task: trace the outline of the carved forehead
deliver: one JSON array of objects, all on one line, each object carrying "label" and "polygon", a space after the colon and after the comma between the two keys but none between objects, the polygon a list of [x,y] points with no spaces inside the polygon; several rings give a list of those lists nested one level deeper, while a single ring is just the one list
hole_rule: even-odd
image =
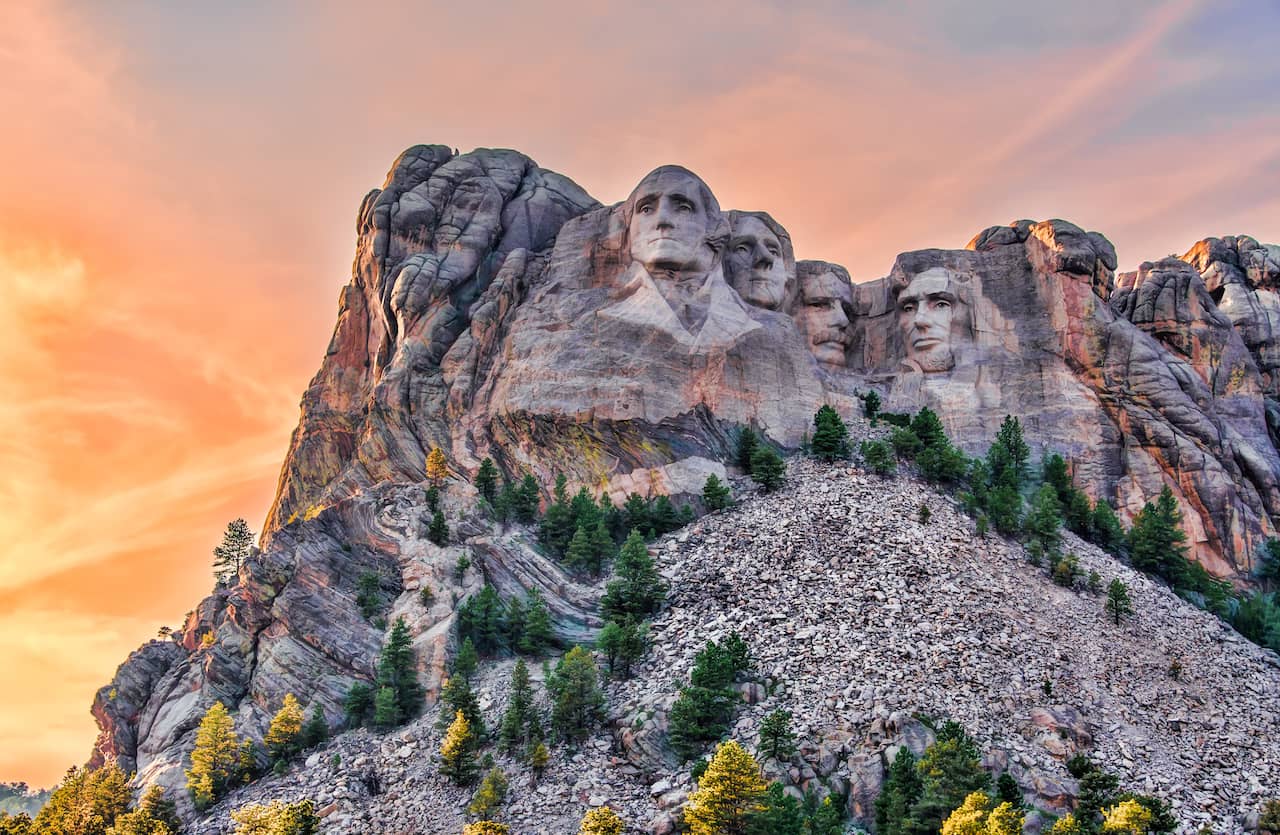
[{"label": "carved forehead", "polygon": [[807,275],[801,279],[801,291],[805,302],[812,302],[836,299],[848,304],[852,304],[852,290],[849,282],[829,271]]},{"label": "carved forehead", "polygon": [[743,237],[752,236],[759,240],[767,240],[771,239],[781,244],[781,239],[760,217],[752,215],[741,215],[734,218],[732,233],[734,237]]},{"label": "carved forehead", "polygon": [[710,189],[700,177],[681,166],[670,165],[657,168],[644,177],[629,196],[626,202],[628,209],[644,198],[666,194],[680,193],[699,202],[702,210],[709,216],[718,216],[720,212],[719,204]]},{"label": "carved forehead", "polygon": [[899,290],[897,296],[900,301],[905,298],[917,299],[940,294],[955,295],[952,275],[944,267],[935,267],[912,276]]}]

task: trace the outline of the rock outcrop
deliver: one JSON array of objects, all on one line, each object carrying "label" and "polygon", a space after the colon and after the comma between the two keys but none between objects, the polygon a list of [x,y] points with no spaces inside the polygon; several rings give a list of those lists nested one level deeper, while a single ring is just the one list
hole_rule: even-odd
[{"label": "rock outcrop", "polygon": [[[512,479],[531,472],[546,490],[559,472],[596,495],[667,494],[696,503],[707,474],[724,478],[738,428],[751,426],[780,448],[801,447],[820,404],[853,416],[861,391],[878,390],[892,410],[933,407],[964,450],[984,451],[1004,415],[1019,415],[1034,450],[1063,452],[1080,487],[1130,517],[1167,485],[1179,500],[1194,556],[1217,575],[1246,583],[1256,550],[1280,519],[1280,350],[1274,345],[1280,253],[1249,238],[1206,239],[1186,254],[1116,277],[1117,254],[1104,237],[1059,220],[991,226],[962,249],[903,253],[883,279],[854,285],[840,265],[796,259],[787,230],[764,212],[722,211],[709,185],[685,169],[667,165],[647,175],[625,202],[603,207],[570,180],[513,151],[481,150],[459,155],[440,145],[407,150],[359,208],[355,265],[322,366],[306,391],[261,543],[238,577],[199,605],[175,641],[149,644],[129,659],[93,704],[102,732],[93,754],[135,764],[143,781],[178,786],[199,718],[216,699],[235,709],[240,731],[259,739],[286,692],[306,693],[336,728],[350,684],[371,679],[386,622],[403,615],[413,631],[423,684],[434,697],[450,654],[456,606],[488,582],[509,598],[539,589],[565,642],[589,639],[600,624],[594,606],[601,589],[576,582],[520,529],[504,533],[476,514],[471,477],[486,456]],[[442,549],[428,542],[425,457],[433,446],[443,449],[452,471],[440,498],[456,543]],[[1085,731],[1063,704],[1026,717],[1029,739],[1056,722],[1081,740]],[[885,744],[917,744],[919,731],[885,718],[875,738]],[[376,619],[362,613],[356,590],[369,574],[377,579],[382,603]],[[864,803],[876,778],[869,767],[838,772]],[[849,746],[847,736],[818,759],[878,758],[883,751]],[[1051,807],[1066,792],[1053,776],[1036,793]],[[642,733],[626,745],[660,753]]]}]

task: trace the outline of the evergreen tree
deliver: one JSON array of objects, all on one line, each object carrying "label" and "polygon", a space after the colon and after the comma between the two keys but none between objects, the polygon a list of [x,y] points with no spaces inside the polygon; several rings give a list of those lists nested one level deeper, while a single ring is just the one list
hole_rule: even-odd
[{"label": "evergreen tree", "polygon": [[313,835],[318,831],[320,819],[316,813],[313,802],[305,799],[294,803],[287,803],[277,800],[265,805],[258,804],[246,806],[231,812],[231,818],[237,824],[233,835]]},{"label": "evergreen tree", "polygon": [[982,769],[977,745],[955,722],[949,722],[939,731],[937,741],[928,748],[916,764],[923,788],[919,799],[912,808],[910,830],[917,835],[938,832],[945,817],[962,803],[969,794],[986,789],[990,781],[989,775]]},{"label": "evergreen tree", "polygon": [[752,460],[758,444],[757,434],[749,427],[743,427],[739,432],[736,445],[735,460],[739,468],[748,473],[752,471]]},{"label": "evergreen tree", "polygon": [[606,563],[614,558],[616,551],[616,546],[612,535],[609,531],[606,520],[602,515],[591,530],[590,537],[590,542],[593,558],[592,563],[594,567],[593,576],[598,576]]},{"label": "evergreen tree", "polygon": [[727,638],[723,645],[711,640],[696,657],[688,686],[682,689],[668,716],[669,737],[673,750],[685,761],[693,758],[707,742],[719,739],[727,730],[739,695],[730,687],[738,673],[745,669],[744,650]]},{"label": "evergreen tree", "polygon": [[587,811],[582,820],[578,835],[623,835],[626,823],[610,807],[602,806]]},{"label": "evergreen tree", "polygon": [[283,762],[292,759],[301,749],[301,736],[303,725],[303,712],[297,700],[292,693],[286,693],[281,708],[272,719],[264,740],[269,757],[274,761]]},{"label": "evergreen tree", "polygon": [[1162,576],[1178,587],[1186,587],[1182,581],[1186,579],[1185,535],[1179,526],[1182,519],[1177,503],[1169,487],[1165,485],[1155,503],[1146,503],[1135,519],[1128,535],[1128,543],[1130,558],[1134,568]]},{"label": "evergreen tree", "polygon": [[660,535],[679,529],[683,524],[680,516],[668,496],[664,494],[657,497],[650,512],[650,523],[655,532]]},{"label": "evergreen tree", "polygon": [[785,480],[785,464],[777,452],[769,444],[759,444],[752,456],[751,478],[760,484],[765,492],[773,492],[781,488]]},{"label": "evergreen tree", "polygon": [[575,527],[582,527],[590,532],[603,517],[601,509],[586,487],[581,487],[570,502],[571,516]]},{"label": "evergreen tree", "polygon": [[604,697],[599,688],[597,667],[591,653],[576,645],[558,663],[554,673],[546,684],[552,701],[552,726],[558,738],[570,742],[579,742],[587,737],[592,729],[603,717]]},{"label": "evergreen tree", "polygon": [[501,768],[495,767],[489,769],[476,793],[467,808],[468,813],[476,817],[487,818],[500,807],[506,796],[509,785],[505,774]]},{"label": "evergreen tree", "polygon": [[474,779],[477,771],[477,766],[475,750],[476,746],[476,739],[466,718],[459,709],[443,740],[440,753],[441,763],[440,772],[458,785],[466,785]]},{"label": "evergreen tree", "polygon": [[948,484],[961,481],[970,467],[966,456],[947,441],[944,436],[941,443],[924,448],[916,455],[916,465],[922,477],[931,482]]},{"label": "evergreen tree", "polygon": [[1259,547],[1254,574],[1263,582],[1265,587],[1274,588],[1280,581],[1280,539],[1270,538]]},{"label": "evergreen tree", "polygon": [[470,682],[473,678],[479,664],[479,656],[472,639],[469,637],[464,639],[454,660],[451,676],[460,677]]},{"label": "evergreen tree", "polygon": [[624,617],[621,623],[617,621],[609,621],[602,630],[597,640],[597,648],[605,654],[610,676],[624,679],[629,677],[631,665],[641,657],[647,649],[647,624],[637,624],[631,617]]},{"label": "evergreen tree", "polygon": [[646,532],[651,527],[649,502],[637,493],[632,492],[625,501],[622,510],[625,521],[625,530],[630,531]]},{"label": "evergreen tree", "polygon": [[848,430],[838,413],[829,405],[822,405],[813,418],[815,430],[811,443],[811,449],[814,456],[822,460],[831,462],[848,458],[849,453]]},{"label": "evergreen tree", "polygon": [[300,743],[303,750],[317,747],[326,741],[329,731],[327,720],[323,710],[319,703],[314,703],[311,715],[303,726],[300,736]]},{"label": "evergreen tree", "polygon": [[1031,542],[1038,543],[1045,554],[1056,552],[1061,542],[1061,507],[1056,490],[1051,484],[1045,483],[1035,494],[1029,511],[1023,521],[1023,530]]},{"label": "evergreen tree", "polygon": [[599,573],[601,567],[597,560],[597,556],[590,537],[586,529],[579,525],[569,543],[565,558],[565,565],[573,570],[594,575]]},{"label": "evergreen tree", "polygon": [[352,728],[360,727],[372,718],[373,704],[373,689],[365,682],[356,682],[349,690],[344,701],[344,710],[347,727]]},{"label": "evergreen tree", "polygon": [[620,620],[628,615],[639,621],[658,610],[666,594],[666,585],[657,571],[644,540],[638,532],[633,530],[621,550],[615,564],[614,579],[609,582],[601,602],[601,612],[605,619]]},{"label": "evergreen tree", "polygon": [[486,731],[478,701],[468,681],[463,676],[453,676],[446,680],[442,687],[440,700],[445,707],[440,716],[441,725],[453,715],[460,712],[466,717],[470,732],[476,740],[485,737]]},{"label": "evergreen tree", "polygon": [[988,465],[991,471],[993,485],[1010,487],[1019,491],[1027,479],[1030,450],[1024,439],[1021,425],[1016,417],[1006,416],[988,453]]},{"label": "evergreen tree", "polygon": [[703,488],[703,501],[709,511],[716,511],[726,509],[732,502],[730,488],[719,480],[714,473],[708,476]]},{"label": "evergreen tree", "polygon": [[908,461],[913,460],[924,448],[922,441],[909,427],[901,427],[894,430],[889,439],[895,453],[898,457]]},{"label": "evergreen tree", "polygon": [[894,474],[896,467],[893,451],[889,445],[883,441],[863,441],[859,447],[859,453],[862,457],[866,467],[873,472],[883,477]]},{"label": "evergreen tree", "polygon": [[491,585],[486,584],[480,591],[462,603],[458,610],[458,634],[460,639],[471,638],[478,652],[483,656],[491,656],[503,650],[507,644],[506,637],[506,606]]},{"label": "evergreen tree", "polygon": [[1061,504],[1065,505],[1073,488],[1072,480],[1065,459],[1059,454],[1054,453],[1045,457],[1042,461],[1041,467],[1043,481],[1053,487]]},{"label": "evergreen tree", "polygon": [[213,551],[214,558],[213,569],[216,580],[221,583],[235,579],[248,557],[253,543],[253,534],[242,517],[229,522],[224,532],[222,541]]},{"label": "evergreen tree", "polygon": [[399,724],[402,718],[397,700],[397,696],[395,688],[388,686],[383,686],[376,690],[374,698],[374,710],[372,723],[374,728],[381,731],[387,731]]},{"label": "evergreen tree", "polygon": [[129,776],[112,761],[97,769],[71,767],[30,823],[30,832],[35,835],[106,835],[107,829],[126,812],[132,794],[128,786]]},{"label": "evergreen tree", "polygon": [[450,531],[442,511],[438,510],[434,513],[431,522],[429,526],[427,536],[428,540],[439,547],[445,547],[448,543]]},{"label": "evergreen tree", "polygon": [[540,503],[539,488],[536,480],[532,474],[525,474],[516,493],[514,509],[517,520],[525,524],[531,524],[536,520]]},{"label": "evergreen tree", "polygon": [[462,835],[510,835],[510,829],[508,825],[489,821],[479,821],[468,824],[463,827]]},{"label": "evergreen tree", "polygon": [[497,470],[490,458],[486,457],[481,462],[474,481],[475,486],[479,494],[483,499],[491,504],[495,503],[498,494],[497,485]]},{"label": "evergreen tree", "polygon": [[843,811],[833,800],[833,796],[829,794],[819,801],[816,794],[811,790],[806,792],[802,812],[806,829],[808,835],[842,835],[845,831],[843,824]]},{"label": "evergreen tree", "polygon": [[692,835],[747,835],[751,818],[765,809],[761,800],[768,788],[761,777],[759,765],[738,743],[730,740],[719,746],[698,783],[698,787],[690,796],[685,809],[684,820]]},{"label": "evergreen tree", "polygon": [[549,750],[543,741],[538,740],[529,747],[527,757],[530,767],[534,771],[535,776],[540,777],[548,765],[550,760]]},{"label": "evergreen tree", "polygon": [[499,732],[499,745],[508,755],[524,749],[530,740],[529,726],[533,713],[533,693],[528,668],[523,659],[518,659],[511,675],[511,690],[507,708],[504,713]]},{"label": "evergreen tree", "polygon": [[937,414],[927,407],[923,407],[911,421],[910,429],[921,442],[923,450],[940,449],[950,445],[941,422]]},{"label": "evergreen tree", "polygon": [[872,390],[867,392],[864,398],[864,415],[874,423],[880,411],[882,403],[880,396],[876,391]]},{"label": "evergreen tree", "polygon": [[1063,507],[1064,521],[1067,527],[1079,536],[1093,542],[1096,537],[1093,527],[1093,508],[1087,495],[1079,489],[1071,488]]},{"label": "evergreen tree", "polygon": [[241,743],[234,729],[234,721],[224,706],[219,700],[209,708],[202,719],[196,734],[195,746],[191,754],[192,768],[186,772],[188,790],[197,809],[202,811],[210,806],[241,780],[244,774],[241,759]]},{"label": "evergreen tree", "polygon": [[806,835],[806,824],[799,801],[786,793],[781,783],[775,781],[770,783],[760,801],[762,808],[749,817],[747,832],[751,835]]},{"label": "evergreen tree", "polygon": [[517,515],[517,510],[520,504],[520,493],[518,489],[512,482],[504,479],[503,485],[493,504],[495,517],[504,526],[513,515]]},{"label": "evergreen tree", "polygon": [[[106,831],[105,835],[178,835],[182,827],[173,802],[165,797],[164,788],[154,783],[145,792],[134,810],[117,816],[114,822]],[[0,827],[0,834],[5,831]]]},{"label": "evergreen tree", "polygon": [[520,598],[516,597],[505,601],[505,612],[503,638],[505,645],[518,653],[527,627],[528,613],[526,603]]},{"label": "evergreen tree", "polygon": [[539,528],[539,540],[550,553],[559,557],[564,556],[575,531],[573,515],[567,494],[567,478],[562,474],[558,474],[553,492],[553,500],[548,506]]},{"label": "evergreen tree", "polygon": [[1106,600],[1104,604],[1105,612],[1113,617],[1116,625],[1120,624],[1121,619],[1133,613],[1132,604],[1127,587],[1118,577],[1111,581],[1108,587]]},{"label": "evergreen tree", "polygon": [[1121,523],[1114,510],[1108,502],[1099,500],[1094,507],[1090,523],[1091,530],[1093,535],[1093,541],[1105,550],[1115,555],[1121,555],[1125,549],[1127,538]]},{"label": "evergreen tree", "polygon": [[[396,707],[394,724],[416,716],[422,704],[423,692],[417,676],[416,662],[412,645],[412,637],[404,617],[396,620],[382,649],[377,668],[377,684],[380,690],[390,688],[394,694]],[[375,697],[375,722],[381,727],[391,727],[376,718],[379,693]],[[391,717],[392,713],[384,710],[383,718]]]},{"label": "evergreen tree", "polygon": [[910,831],[910,812],[923,793],[923,784],[916,768],[916,758],[909,748],[904,745],[899,747],[896,756],[890,766],[880,794],[875,801],[875,818],[877,835],[903,835]]},{"label": "evergreen tree", "polygon": [[795,736],[790,725],[792,715],[789,711],[778,709],[766,716],[761,725],[758,754],[766,758],[781,762],[790,759],[796,753]]},{"label": "evergreen tree", "polygon": [[443,451],[438,447],[433,447],[426,459],[426,478],[432,482],[432,486],[438,489],[449,476],[448,464]]},{"label": "evergreen tree", "polygon": [[1016,487],[1006,484],[1000,484],[990,491],[988,499],[988,517],[998,532],[1007,536],[1015,533],[1020,529],[1022,516],[1022,498]]},{"label": "evergreen tree", "polygon": [[1001,802],[1007,802],[1021,809],[1025,804],[1022,793],[1016,781],[1007,771],[1003,771],[996,782],[997,794],[996,799]]},{"label": "evergreen tree", "polygon": [[556,644],[556,640],[549,611],[541,594],[537,589],[532,589],[529,593],[524,632],[519,643],[519,651],[533,655],[541,655]]}]

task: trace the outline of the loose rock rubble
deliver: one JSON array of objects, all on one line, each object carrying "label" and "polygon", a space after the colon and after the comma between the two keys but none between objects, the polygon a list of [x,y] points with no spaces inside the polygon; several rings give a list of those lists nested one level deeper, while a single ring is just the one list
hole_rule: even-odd
[{"label": "loose rock rubble", "polygon": [[[501,817],[517,835],[574,832],[585,809],[608,803],[638,832],[669,833],[692,784],[665,745],[665,716],[705,642],[738,631],[753,648],[754,668],[738,688],[744,697],[730,734],[754,750],[762,717],[779,707],[792,711],[801,752],[791,763],[766,763],[766,773],[795,787],[848,794],[850,812],[865,822],[883,777],[883,764],[902,744],[920,752],[933,737],[925,720],[957,719],[980,743],[989,769],[1010,771],[1031,803],[1053,812],[1069,809],[1076,787],[1063,762],[1080,750],[1120,776],[1123,787],[1167,798],[1185,831],[1239,832],[1276,789],[1280,750],[1280,658],[1069,533],[1064,547],[1078,555],[1081,568],[1128,584],[1136,613],[1117,627],[1104,613],[1102,595],[1054,585],[1045,570],[1028,564],[1022,548],[992,535],[981,540],[950,498],[908,478],[881,479],[853,467],[792,461],[787,488],[774,495],[747,498],[735,509],[706,517],[654,545],[656,561],[671,585],[669,604],[652,623],[652,648],[630,681],[608,685],[609,721],[581,747],[554,747],[552,763],[540,780],[518,763],[494,753],[512,783]],[[441,736],[434,707],[411,725],[379,738],[363,731],[344,734],[281,776],[268,777],[232,795],[193,829],[200,834],[230,832],[229,810],[250,802],[311,797],[323,813],[323,833],[460,833],[471,791],[454,788],[435,772]],[[476,686],[489,727],[499,722],[513,661],[487,663]],[[929,525],[917,522],[922,503],[933,512]],[[1175,680],[1169,670],[1176,658],[1183,668]],[[531,665],[540,694],[542,672]]]}]

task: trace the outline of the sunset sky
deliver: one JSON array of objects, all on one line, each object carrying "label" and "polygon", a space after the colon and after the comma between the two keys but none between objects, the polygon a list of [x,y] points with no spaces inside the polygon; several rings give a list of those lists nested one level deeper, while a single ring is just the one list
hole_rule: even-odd
[{"label": "sunset sky", "polygon": [[792,232],[797,256],[843,262],[859,282],[885,274],[901,250],[962,246],[983,227],[1020,218],[1063,217],[1113,240],[1123,269],[1176,252],[1209,235],[1242,234],[1280,243],[1280,2],[828,2],[799,11],[777,1],[530,4],[166,2],[70,3],[16,0],[0,5],[0,551],[0,778],[46,786],[88,755],[96,730],[87,710],[94,692],[136,646],[182,618],[212,586],[210,553],[228,520],[243,515],[257,532],[267,511],[303,389],[320,364],[353,255],[355,209],[402,149],[418,142],[517,148],[609,203],[622,199],[643,174],[661,163],[680,163],[703,175],[725,208],[766,209]]}]

